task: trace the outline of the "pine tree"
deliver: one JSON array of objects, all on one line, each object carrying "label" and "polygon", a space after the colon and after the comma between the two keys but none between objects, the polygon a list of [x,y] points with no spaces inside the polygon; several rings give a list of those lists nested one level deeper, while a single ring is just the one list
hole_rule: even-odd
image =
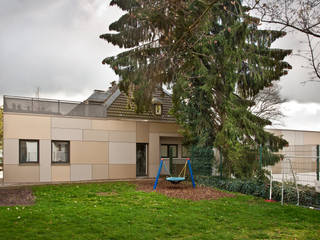
[{"label": "pine tree", "polygon": [[129,1],[113,0],[110,5],[116,5],[128,12],[117,21],[110,25],[110,29],[119,32],[114,34],[105,34],[100,37],[120,47],[133,48],[114,57],[107,58],[102,62],[109,64],[121,78],[120,87],[126,91],[130,85],[135,85],[134,99],[138,107],[138,111],[143,111],[150,106],[152,90],[159,84],[166,84],[173,88],[173,111],[178,123],[184,128],[184,134],[191,144],[204,147],[213,146],[218,146],[223,153],[225,170],[230,174],[243,175],[243,170],[251,164],[245,158],[251,150],[262,144],[274,152],[285,145],[286,141],[265,131],[264,127],[271,124],[270,120],[257,117],[248,110],[255,103],[249,100],[264,88],[272,85],[272,81],[276,81],[292,67],[282,60],[292,51],[279,49],[270,49],[271,43],[286,33],[280,31],[258,30],[258,19],[246,15],[246,9],[239,0],[232,1],[220,0],[199,0],[187,1],[163,0],[153,1],[143,0]]}]

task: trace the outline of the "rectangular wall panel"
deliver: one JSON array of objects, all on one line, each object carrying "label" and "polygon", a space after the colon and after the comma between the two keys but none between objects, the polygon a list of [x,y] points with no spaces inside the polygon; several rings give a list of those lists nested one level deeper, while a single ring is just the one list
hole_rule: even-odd
[{"label": "rectangular wall panel", "polygon": [[136,141],[136,132],[124,132],[116,131],[118,132],[110,131],[109,134],[109,141],[112,142],[128,142],[135,143]]},{"label": "rectangular wall panel", "polygon": [[4,164],[19,164],[19,140],[17,139],[4,139],[3,142],[3,158]]},{"label": "rectangular wall panel", "polygon": [[52,139],[55,140],[77,140],[81,141],[82,139],[82,130],[80,129],[68,129],[56,128],[52,128]]},{"label": "rectangular wall panel", "polygon": [[108,179],[108,165],[106,164],[93,164],[92,167],[92,179],[95,180]]},{"label": "rectangular wall panel", "polygon": [[160,161],[160,139],[159,134],[151,133],[150,132],[149,139],[149,177],[156,177],[157,172],[159,167]]},{"label": "rectangular wall panel", "polygon": [[9,139],[7,138],[18,139],[51,139],[51,120],[49,116],[44,116],[22,115],[4,114],[4,115],[4,138]]},{"label": "rectangular wall panel", "polygon": [[7,183],[38,183],[40,179],[39,178],[39,165],[12,165],[13,164],[6,165],[5,163],[4,168],[4,182]]},{"label": "rectangular wall panel", "polygon": [[75,181],[90,180],[92,179],[92,172],[91,165],[71,165],[71,181]]},{"label": "rectangular wall panel", "polygon": [[40,157],[39,161],[40,167],[40,182],[47,182],[51,181],[51,141],[49,140],[40,140],[39,145],[40,151],[39,149]]},{"label": "rectangular wall panel", "polygon": [[63,117],[59,118],[55,117],[52,117],[52,128],[59,128],[84,129],[90,129],[91,127],[91,120],[89,119],[82,119]]},{"label": "rectangular wall panel", "polygon": [[109,141],[109,133],[107,131],[103,130],[83,130],[83,141]]},{"label": "rectangular wall panel", "polygon": [[134,121],[130,121],[112,120],[92,120],[92,129],[97,129],[115,131],[136,131],[136,122]]},{"label": "rectangular wall panel", "polygon": [[110,142],[109,145],[109,163],[112,164],[135,164],[136,162],[136,143],[120,143]]},{"label": "rectangular wall panel", "polygon": [[70,181],[70,166],[68,165],[52,165],[52,169],[51,167],[52,173],[52,181]]},{"label": "rectangular wall panel", "polygon": [[70,150],[71,164],[107,164],[108,162],[108,142],[91,142],[71,141]]},{"label": "rectangular wall panel", "polygon": [[149,123],[141,122],[137,122],[136,138],[136,142],[139,143],[148,143],[149,141]]},{"label": "rectangular wall panel", "polygon": [[178,125],[173,123],[150,123],[150,133],[177,133],[179,129]]},{"label": "rectangular wall panel", "polygon": [[134,164],[109,164],[109,178],[112,179],[127,179],[136,178],[136,165]]}]

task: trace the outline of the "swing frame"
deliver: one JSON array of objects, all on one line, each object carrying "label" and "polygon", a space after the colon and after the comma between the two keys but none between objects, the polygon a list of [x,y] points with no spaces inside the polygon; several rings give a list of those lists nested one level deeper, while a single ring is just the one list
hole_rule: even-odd
[{"label": "swing frame", "polygon": [[[191,167],[191,163],[189,158],[187,158],[184,168],[181,171],[179,175],[179,177],[173,177],[171,176],[166,178],[166,180],[174,184],[177,184],[183,181],[185,181],[185,177],[186,171],[187,166],[188,166],[192,182],[193,188],[197,187],[196,186],[193,176],[192,168]],[[154,185],[153,190],[155,190],[157,186],[160,175],[162,168],[163,165],[167,170],[170,173],[167,168],[164,162],[163,158],[161,158],[161,159],[157,175]],[[184,172],[184,177],[180,177],[183,171]]]}]

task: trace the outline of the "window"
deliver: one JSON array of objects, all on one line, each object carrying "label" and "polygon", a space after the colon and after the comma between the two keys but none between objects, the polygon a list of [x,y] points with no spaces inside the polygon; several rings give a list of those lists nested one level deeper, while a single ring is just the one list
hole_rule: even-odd
[{"label": "window", "polygon": [[70,142],[68,141],[52,141],[52,160],[51,158],[52,163],[69,163],[70,159]]},{"label": "window", "polygon": [[166,145],[162,144],[161,147],[161,157],[166,158],[168,157],[168,145]]},{"label": "window", "polygon": [[189,147],[186,145],[182,145],[182,158],[186,158],[190,157]]},{"label": "window", "polygon": [[166,158],[170,157],[170,153],[171,153],[173,158],[177,158],[178,156],[178,145],[174,144],[162,144],[161,147],[161,157]]},{"label": "window", "polygon": [[162,105],[160,104],[155,104],[155,115],[161,115],[162,113]]},{"label": "window", "polygon": [[38,163],[39,161],[39,141],[37,140],[19,140],[19,163]]}]

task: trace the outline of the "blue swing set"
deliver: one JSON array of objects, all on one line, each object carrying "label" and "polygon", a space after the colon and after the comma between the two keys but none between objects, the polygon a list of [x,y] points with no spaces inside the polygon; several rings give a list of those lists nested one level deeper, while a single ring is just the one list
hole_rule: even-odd
[{"label": "blue swing set", "polygon": [[[163,166],[169,173],[170,177],[166,177],[166,179],[167,181],[172,183],[173,184],[177,184],[181,182],[186,180],[185,175],[186,177],[186,172],[187,166],[188,166],[192,183],[194,189],[196,185],[194,181],[193,174],[191,166],[190,160],[191,159],[187,158],[186,162],[178,177],[171,176],[170,172],[166,166],[166,165],[163,159],[161,159],[160,164],[157,175],[154,185],[153,189],[155,190],[157,186],[161,171],[162,167]],[[183,172],[183,176],[182,174]]]}]

